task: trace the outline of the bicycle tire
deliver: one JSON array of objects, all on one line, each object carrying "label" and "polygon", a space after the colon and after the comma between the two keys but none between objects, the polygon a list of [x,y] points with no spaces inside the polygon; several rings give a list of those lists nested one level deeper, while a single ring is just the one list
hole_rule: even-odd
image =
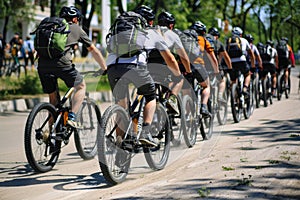
[{"label": "bicycle tire", "polygon": [[244,116],[245,119],[249,119],[252,113],[253,105],[253,92],[252,94],[253,90],[252,84],[250,81],[249,90],[249,97],[246,99],[245,97],[245,104],[243,108],[243,112]]},{"label": "bicycle tire", "polygon": [[212,99],[214,99],[214,93],[211,93],[211,95],[209,99],[208,100],[207,104],[208,110],[212,115],[213,116],[205,118],[201,117],[200,120],[200,131],[203,138],[203,140],[208,140],[212,137],[213,129],[214,115],[215,117],[214,110],[214,102],[213,104]]},{"label": "bicycle tire", "polygon": [[[128,114],[124,108],[118,105],[110,105],[105,111],[101,119],[101,127],[100,131],[97,136],[98,146],[97,144],[98,150],[98,155],[99,165],[105,179],[110,185],[115,185],[125,181],[127,176],[131,161],[131,155],[129,151],[124,150],[117,145],[117,136],[116,129],[127,131],[129,124],[129,119]],[[125,159],[123,163],[117,166],[117,155],[125,155]]]},{"label": "bicycle tire", "polygon": [[[157,118],[153,121],[151,125],[152,131],[152,136],[157,143],[158,147],[149,148],[147,147],[143,147],[143,150],[145,158],[150,168],[154,170],[160,170],[164,168],[167,163],[169,157],[170,151],[170,142],[171,138],[170,131],[170,123],[169,118],[164,106],[160,103],[158,103],[156,107],[155,115]],[[158,133],[156,134],[154,136],[154,133]]]},{"label": "bicycle tire", "polygon": [[91,100],[86,101],[86,99],[82,104],[82,105],[77,115],[77,118],[82,128],[76,129],[74,132],[74,139],[76,148],[78,153],[82,159],[87,160],[94,158],[97,153],[97,135],[100,130],[100,127],[101,113],[99,108],[95,102]]},{"label": "bicycle tire", "polygon": [[263,90],[263,99],[264,107],[267,107],[268,105],[268,82],[267,84],[268,79],[266,76],[265,79],[264,78],[262,86]]},{"label": "bicycle tire", "polygon": [[236,83],[235,82],[232,86],[231,91],[231,109],[233,117],[233,119],[235,123],[239,123],[241,119],[241,115],[242,109],[241,111],[240,102],[241,104],[238,92],[238,88]]},{"label": "bicycle tire", "polygon": [[57,162],[60,152],[60,142],[56,142],[55,150],[51,154],[50,145],[50,131],[51,123],[48,122],[51,116],[55,122],[57,115],[56,110],[54,106],[49,103],[39,103],[33,108],[28,117],[26,123],[24,137],[24,142],[26,157],[29,164],[36,172],[47,172],[51,170]]},{"label": "bicycle tire", "polygon": [[260,84],[259,86],[260,82],[259,84],[259,78],[260,77],[256,76],[253,81],[253,85],[254,95],[256,108],[259,108],[260,106],[260,95],[259,90]]},{"label": "bicycle tire", "polygon": [[290,77],[288,77],[288,85],[287,83],[288,87],[289,88],[285,88],[285,96],[287,100],[289,98],[291,85]]},{"label": "bicycle tire", "polygon": [[229,91],[227,86],[226,85],[224,92],[222,94],[222,99],[226,100],[224,101],[226,102],[218,102],[217,105],[217,118],[219,125],[223,125],[226,124],[227,120],[228,107],[229,95]]},{"label": "bicycle tire", "polygon": [[283,81],[282,77],[284,76],[280,75],[277,77],[277,100],[280,101],[282,97],[283,88],[282,85],[282,79]]},{"label": "bicycle tire", "polygon": [[197,118],[196,114],[195,105],[192,99],[189,95],[185,95],[183,98],[183,104],[182,102],[183,108],[183,115],[186,121],[186,134],[184,134],[184,136],[185,144],[190,148],[194,146],[195,145],[197,136],[197,132],[196,128],[197,128],[196,122]]},{"label": "bicycle tire", "polygon": [[182,138],[182,136],[186,134],[185,118],[184,117],[182,113],[184,112],[183,109],[182,102],[179,96],[178,95],[174,95],[176,98],[178,109],[180,113],[175,113],[177,114],[171,113],[170,114],[167,110],[168,114],[170,123],[171,131],[171,141],[172,143],[175,147],[180,146]]}]

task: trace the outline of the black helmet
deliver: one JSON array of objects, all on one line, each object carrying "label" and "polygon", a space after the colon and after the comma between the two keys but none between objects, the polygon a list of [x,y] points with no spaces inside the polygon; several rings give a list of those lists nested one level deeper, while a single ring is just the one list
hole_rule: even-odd
[{"label": "black helmet", "polygon": [[214,36],[216,36],[220,37],[220,34],[217,28],[213,27],[211,27],[208,31],[208,33]]},{"label": "black helmet", "polygon": [[264,46],[264,44],[260,42],[258,42],[257,45],[258,48],[263,48]]},{"label": "black helmet", "polygon": [[78,8],[77,8],[73,6],[68,7],[64,6],[60,11],[59,16],[62,18],[72,18],[77,17],[79,21],[80,21],[80,20],[82,16],[82,15]]},{"label": "black helmet", "polygon": [[267,40],[266,44],[267,44],[273,47],[274,43],[272,40]]},{"label": "black helmet", "polygon": [[246,34],[245,37],[246,40],[250,43],[252,43],[254,41],[254,37],[250,34]]},{"label": "black helmet", "polygon": [[155,15],[153,11],[150,7],[143,5],[139,7],[134,11],[139,14],[143,17],[148,21],[154,20],[155,19]]},{"label": "black helmet", "polygon": [[281,37],[281,40],[286,40],[284,41],[288,42],[288,38],[286,37]]},{"label": "black helmet", "polygon": [[200,35],[204,35],[205,32],[206,34],[206,27],[201,21],[197,21],[189,28],[194,30]]},{"label": "black helmet", "polygon": [[171,13],[167,12],[163,12],[159,14],[158,17],[158,25],[163,26],[169,26],[171,24],[175,24],[175,19],[174,17]]}]

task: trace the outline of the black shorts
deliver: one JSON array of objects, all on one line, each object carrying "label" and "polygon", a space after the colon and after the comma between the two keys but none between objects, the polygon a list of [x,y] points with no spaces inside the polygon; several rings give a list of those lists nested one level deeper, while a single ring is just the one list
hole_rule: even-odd
[{"label": "black shorts", "polygon": [[232,62],[232,70],[230,72],[230,77],[231,81],[235,81],[237,79],[238,75],[238,71],[242,71],[240,72],[245,76],[247,76],[248,75],[250,70],[250,66],[248,65],[246,61],[242,61],[240,62]]},{"label": "black shorts", "polygon": [[140,67],[142,66],[137,66],[133,64],[113,64],[115,65],[108,66],[108,77],[112,92],[117,101],[126,97],[128,89],[128,84],[133,83],[135,87],[139,88],[138,89],[137,93],[143,95],[155,95],[155,85],[153,80],[148,71],[146,66]]},{"label": "black shorts", "polygon": [[205,79],[206,81],[208,77],[208,73],[206,69],[203,65],[199,64],[192,64],[192,66],[193,76],[197,79],[198,83],[199,81],[200,83],[205,81]]},{"label": "black shorts", "polygon": [[274,64],[270,63],[263,63],[263,71],[259,72],[259,75],[262,77],[266,76],[269,71],[271,75],[274,75],[276,72],[276,66]]},{"label": "black shorts", "polygon": [[[52,67],[47,66],[43,67],[39,66],[37,68],[41,84],[44,92],[48,94],[52,93],[52,92],[56,91],[57,82],[57,78],[58,78],[62,79],[69,88],[75,86],[83,82],[83,78],[74,66],[68,67],[56,67],[52,66]],[[50,75],[54,75],[56,77],[54,77]]]}]

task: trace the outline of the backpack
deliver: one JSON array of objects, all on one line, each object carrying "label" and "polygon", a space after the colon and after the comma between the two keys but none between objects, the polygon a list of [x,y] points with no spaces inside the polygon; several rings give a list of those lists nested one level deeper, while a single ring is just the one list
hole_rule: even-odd
[{"label": "backpack", "polygon": [[243,54],[241,40],[239,36],[235,35],[234,35],[229,38],[228,37],[227,44],[227,49],[226,49],[230,58],[237,58],[242,56]]},{"label": "backpack", "polygon": [[43,19],[35,31],[30,34],[35,34],[34,43],[34,47],[37,52],[38,56],[42,58],[46,58],[50,59],[59,58],[64,55],[65,48],[67,41],[68,34],[70,33],[69,26],[67,22],[64,18],[54,17],[45,17],[47,18]]},{"label": "backpack", "polygon": [[178,33],[176,34],[178,34],[184,48],[191,62],[193,62],[198,56],[199,58],[200,52],[200,48],[198,42],[198,35],[196,31],[194,30],[188,29]]},{"label": "backpack", "polygon": [[262,60],[264,63],[269,62],[271,61],[272,57],[272,49],[270,45],[260,45],[257,47],[260,54],[260,56]]},{"label": "backpack", "polygon": [[281,66],[286,66],[290,64],[289,57],[289,53],[287,45],[287,42],[284,40],[280,40],[277,45],[276,48],[278,56],[279,64]]},{"label": "backpack", "polygon": [[147,33],[144,29],[146,28],[147,23],[145,19],[140,15],[134,12],[130,11],[129,12],[125,12],[118,16],[114,23],[110,28],[108,35],[106,37],[107,48],[108,52],[117,54],[120,57],[131,57],[140,53],[144,49],[144,45],[146,38]]}]

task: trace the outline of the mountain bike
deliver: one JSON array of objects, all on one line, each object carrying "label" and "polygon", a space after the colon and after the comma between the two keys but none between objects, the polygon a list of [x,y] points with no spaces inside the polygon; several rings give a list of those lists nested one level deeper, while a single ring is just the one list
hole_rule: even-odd
[{"label": "mountain bike", "polygon": [[251,78],[253,85],[253,94],[255,102],[256,108],[259,108],[260,106],[261,95],[262,91],[261,86],[262,88],[261,84],[261,81],[259,77],[259,73],[258,70],[260,70],[256,68],[254,72],[251,74]]},{"label": "mountain bike", "polygon": [[138,153],[142,151],[150,168],[154,170],[160,170],[164,168],[167,163],[170,151],[171,134],[170,133],[171,129],[168,114],[166,111],[164,106],[158,101],[156,105],[156,109],[151,126],[151,134],[157,145],[157,147],[146,146],[146,145],[139,142],[142,132],[143,118],[143,114],[145,103],[145,96],[136,94],[132,104],[130,100],[129,91],[127,91],[128,110],[117,104],[111,105],[105,111],[102,117],[101,124],[101,130],[98,135],[98,156],[100,168],[106,180],[109,184],[114,185],[125,181],[129,170],[132,158]]},{"label": "mountain bike", "polygon": [[[74,133],[75,146],[81,158],[85,160],[94,158],[97,152],[97,144],[96,140],[100,127],[101,114],[100,109],[95,101],[89,97],[89,93],[87,92],[83,102],[77,114],[77,120],[80,125],[80,127],[76,129],[67,125],[68,115],[71,109],[71,97],[74,91],[74,87],[69,88],[60,100],[59,90],[57,86],[56,89],[59,101],[56,107],[49,103],[43,102],[39,103],[33,108],[28,117],[26,123],[24,137],[25,152],[27,160],[31,167],[37,172],[48,172],[54,167],[58,160],[62,148],[68,145],[71,135]],[[93,72],[81,72],[85,75],[91,73],[95,76],[98,76],[103,73],[99,71]],[[54,75],[49,74],[49,76],[55,78]]]},{"label": "mountain bike", "polygon": [[[288,79],[288,83],[286,83],[286,77],[285,72],[282,68],[278,74],[277,79],[277,99],[280,100],[281,100],[283,92],[285,95],[286,99],[290,98],[289,97],[291,85],[291,81],[289,76]],[[286,88],[286,85],[288,85],[288,88]],[[289,69],[290,71],[290,66]]]},{"label": "mountain bike", "polygon": [[20,63],[20,62],[17,57],[14,57],[13,60],[13,62],[9,62],[11,63],[7,66],[6,73],[5,75],[9,77],[13,74],[11,73],[15,73],[15,75],[19,78],[20,78],[21,68],[24,68],[25,74],[25,75],[27,74],[27,70],[25,65],[21,64]]},{"label": "mountain bike", "polygon": [[270,72],[268,72],[266,76],[262,79],[262,98],[264,105],[264,107],[267,107],[268,105],[268,101],[271,104],[273,104],[272,93],[272,82]]},{"label": "mountain bike", "polygon": [[233,118],[235,123],[239,123],[241,119],[242,115],[243,112],[245,119],[249,118],[253,111],[253,100],[254,100],[252,92],[253,92],[253,88],[252,90],[253,85],[252,81],[250,81],[249,88],[249,97],[247,98],[246,99],[243,93],[244,79],[244,77],[240,70],[238,75],[237,82],[232,84],[231,89],[231,107]]}]

